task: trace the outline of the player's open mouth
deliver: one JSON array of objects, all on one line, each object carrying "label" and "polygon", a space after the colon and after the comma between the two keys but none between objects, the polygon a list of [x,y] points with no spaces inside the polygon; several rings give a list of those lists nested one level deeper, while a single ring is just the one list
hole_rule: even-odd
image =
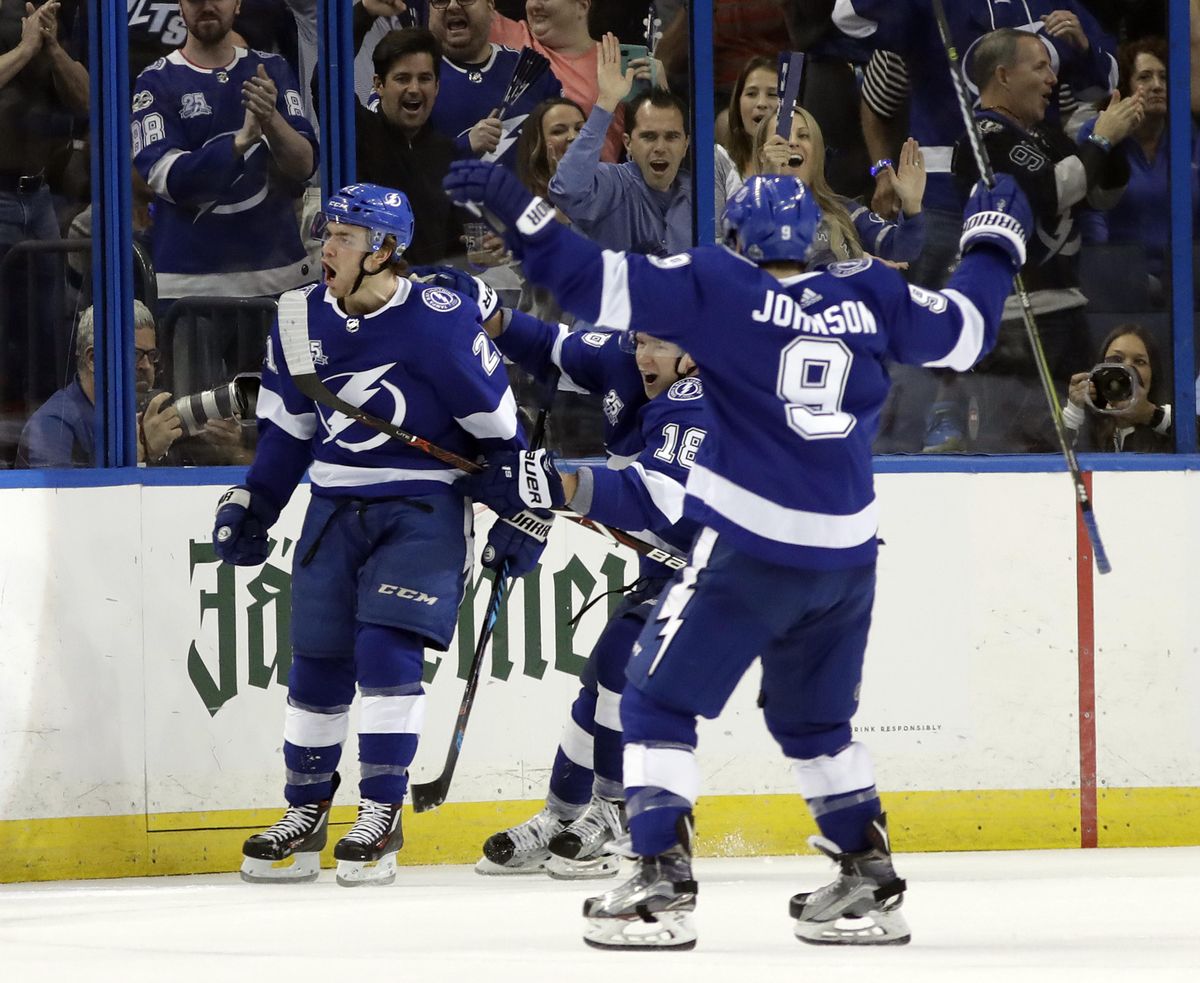
[{"label": "player's open mouth", "polygon": [[332,283],[336,277],[336,271],[326,263],[322,262],[323,279],[326,284]]},{"label": "player's open mouth", "polygon": [[644,386],[647,388],[652,387],[658,378],[658,373],[647,373],[643,372],[642,375]]}]

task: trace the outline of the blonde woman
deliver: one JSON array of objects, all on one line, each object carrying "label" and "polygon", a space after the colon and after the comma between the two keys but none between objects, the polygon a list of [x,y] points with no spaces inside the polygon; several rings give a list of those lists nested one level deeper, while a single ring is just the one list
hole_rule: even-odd
[{"label": "blonde woman", "polygon": [[822,263],[857,258],[867,254],[903,268],[920,254],[924,241],[924,219],[922,203],[926,180],[924,164],[917,142],[910,138],[903,146],[893,176],[902,209],[896,223],[890,222],[859,203],[834,194],[825,177],[825,147],[821,130],[813,117],[800,106],[793,112],[791,133],[787,141],[774,133],[775,119],[770,115],[760,122],[755,134],[756,157],[760,174],[788,174],[798,178],[810,187],[822,210],[823,220],[813,244],[814,252],[811,263]]}]

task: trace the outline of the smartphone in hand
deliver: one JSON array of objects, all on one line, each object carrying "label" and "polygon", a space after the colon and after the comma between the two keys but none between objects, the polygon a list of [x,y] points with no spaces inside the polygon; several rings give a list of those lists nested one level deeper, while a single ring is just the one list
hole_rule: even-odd
[{"label": "smartphone in hand", "polygon": [[[627,44],[621,43],[619,47],[621,59],[620,67],[623,76],[628,69],[630,61],[649,58],[649,51],[646,45]],[[624,102],[632,102],[649,93],[651,86],[651,82],[644,79],[635,79],[629,95],[625,98]]]}]

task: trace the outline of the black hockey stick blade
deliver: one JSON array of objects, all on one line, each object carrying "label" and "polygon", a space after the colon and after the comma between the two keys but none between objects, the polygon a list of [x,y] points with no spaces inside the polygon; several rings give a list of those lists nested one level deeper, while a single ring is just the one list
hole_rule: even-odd
[{"label": "black hockey stick blade", "polygon": [[[460,704],[450,744],[441,774],[431,782],[412,784],[411,789],[414,812],[425,812],[440,806],[446,799],[461,750],[482,671],[483,661],[505,598],[511,586],[507,561],[495,575],[492,589],[485,612],[484,622],[466,677],[464,694]],[[555,371],[546,381],[540,395],[540,404],[529,446],[535,450],[544,442],[550,409],[557,386],[559,373]]]},{"label": "black hockey stick blade", "polygon": [[[1097,570],[1102,574],[1109,573],[1112,568],[1101,539],[1089,494],[1073,450],[1067,437],[1061,410],[1030,299],[1019,271],[1014,278],[1014,288],[1021,307],[1024,324],[1033,354],[1038,376],[1049,406],[1056,436],[1074,488],[1082,520],[1090,542]],[[942,0],[933,0],[933,8],[938,30],[949,64],[952,82],[964,121],[967,137],[981,178],[989,189],[995,185],[994,172],[973,115],[960,59],[952,36]]]},{"label": "black hockey stick blade", "polygon": [[561,512],[567,519],[604,536],[612,542],[625,546],[646,557],[662,564],[672,570],[682,570],[687,564],[687,558],[645,541],[616,528],[604,525],[579,514],[567,512]]}]

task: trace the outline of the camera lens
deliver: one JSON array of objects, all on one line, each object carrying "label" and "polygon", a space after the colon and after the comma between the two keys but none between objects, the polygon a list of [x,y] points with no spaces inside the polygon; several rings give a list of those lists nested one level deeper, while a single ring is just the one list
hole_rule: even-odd
[{"label": "camera lens", "polygon": [[1125,365],[1110,365],[1097,368],[1091,373],[1091,380],[1096,388],[1098,405],[1107,405],[1132,399],[1134,388],[1130,370]]},{"label": "camera lens", "polygon": [[200,432],[208,421],[214,419],[225,419],[234,416],[234,385],[230,382],[203,392],[181,397],[173,403],[180,417],[183,433],[190,436]]}]

